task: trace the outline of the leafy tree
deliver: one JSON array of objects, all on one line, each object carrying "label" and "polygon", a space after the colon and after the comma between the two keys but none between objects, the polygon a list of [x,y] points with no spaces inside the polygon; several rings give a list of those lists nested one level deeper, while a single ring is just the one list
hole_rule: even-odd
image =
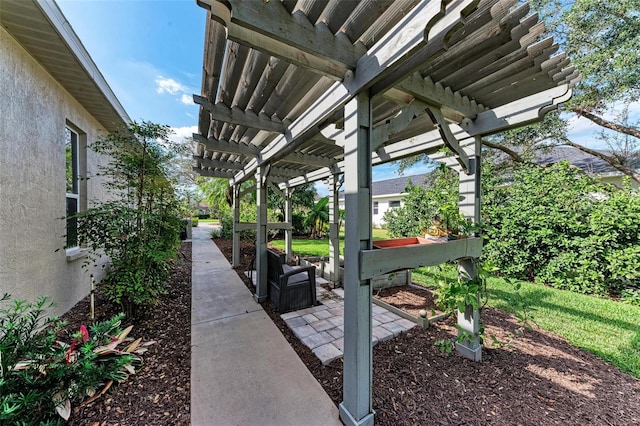
[{"label": "leafy tree", "polygon": [[231,190],[228,179],[222,178],[205,178],[201,177],[196,180],[200,189],[204,194],[204,200],[208,203],[212,217],[217,217],[220,221],[224,215],[230,210],[233,200]]},{"label": "leafy tree", "polygon": [[323,197],[314,205],[313,209],[309,211],[307,215],[306,220],[307,225],[311,227],[311,233],[310,238],[322,238],[324,225],[328,222],[329,218],[329,197]]},{"label": "leafy tree", "polygon": [[[313,183],[309,183],[295,187],[291,195],[292,212],[305,212],[313,209],[317,192]],[[268,191],[268,201],[269,207],[275,210],[278,221],[283,221],[285,216],[285,202],[284,198],[274,191]]]},{"label": "leafy tree", "polygon": [[533,133],[539,138],[547,136],[554,145],[568,145],[601,159],[640,184],[640,175],[635,170],[640,154],[640,128],[637,121],[630,120],[629,108],[632,103],[636,102],[640,94],[640,14],[640,0],[577,0],[570,2],[562,0],[535,0],[530,2],[532,8],[540,13],[547,26],[582,76],[582,80],[576,85],[573,98],[562,107],[568,114],[559,116],[565,127],[568,121],[579,117],[588,119],[603,130],[596,136],[608,146],[610,153],[604,153],[586,147],[572,140],[564,133],[558,133],[556,128],[547,125],[541,126]]},{"label": "leafy tree", "polygon": [[156,301],[157,297],[165,291],[164,286],[169,276],[170,260],[175,257],[179,240],[180,220],[180,209],[167,168],[175,154],[169,149],[169,127],[148,122],[134,122],[101,138],[92,145],[91,149],[109,159],[108,163],[100,168],[100,174],[106,178],[103,184],[113,198],[78,214],[78,234],[82,245],[92,249],[91,261],[103,253],[111,259],[111,268],[102,283],[102,290],[111,302],[120,304],[127,316],[135,316],[139,309]]}]

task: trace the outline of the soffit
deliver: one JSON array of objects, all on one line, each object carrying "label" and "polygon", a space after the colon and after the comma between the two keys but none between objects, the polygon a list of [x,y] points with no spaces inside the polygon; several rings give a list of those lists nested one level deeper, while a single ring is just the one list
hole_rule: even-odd
[{"label": "soffit", "polygon": [[[543,26],[527,7],[514,0],[380,1],[341,2],[337,0],[295,0],[255,2],[200,0],[199,4],[209,10],[207,15],[201,96],[193,96],[200,108],[194,171],[206,176],[228,177],[236,182],[251,178],[258,164],[271,163],[270,177],[284,186],[320,179],[340,171],[344,154],[341,141],[344,102],[332,102],[337,93],[366,90],[373,96],[374,164],[422,153],[436,152],[445,145],[441,129],[448,126],[458,142],[475,135],[484,135],[540,118],[547,110],[566,98],[579,76],[551,38],[545,38]],[[389,51],[388,65],[380,68],[373,77],[371,71]],[[409,50],[402,45],[415,43],[417,33],[423,40]],[[540,102],[540,93],[548,94],[549,101]],[[429,16],[429,21],[418,21],[421,16]],[[325,98],[327,108],[318,108]]]},{"label": "soffit", "polygon": [[93,116],[109,131],[116,129],[120,124],[131,121],[88,53],[54,1],[16,0],[0,0],[0,23],[46,70],[58,82]]}]

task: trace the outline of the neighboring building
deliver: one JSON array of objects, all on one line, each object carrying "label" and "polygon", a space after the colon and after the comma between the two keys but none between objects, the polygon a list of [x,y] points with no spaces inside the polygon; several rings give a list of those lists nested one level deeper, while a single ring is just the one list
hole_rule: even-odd
[{"label": "neighboring building", "polygon": [[[372,223],[374,227],[381,227],[385,223],[383,217],[386,211],[390,209],[399,207],[403,205],[403,199],[406,194],[405,190],[410,180],[414,186],[422,186],[427,175],[424,174],[401,177],[376,182],[372,182]],[[345,202],[344,193],[342,190],[339,194],[339,208],[344,209]]]},{"label": "neighboring building", "polygon": [[106,198],[100,178],[96,176],[98,165],[105,160],[86,148],[100,136],[126,122],[129,118],[55,3],[48,0],[0,0],[0,161],[0,293],[8,292],[15,298],[33,300],[42,295],[50,296],[57,306],[49,315],[58,315],[68,310],[90,291],[90,274],[94,273],[99,280],[102,269],[82,268],[85,251],[79,247],[74,234],[75,224],[72,220],[65,220],[66,212],[72,213],[90,207],[94,201]]},{"label": "neighboring building", "polygon": [[[562,161],[567,160],[573,165],[582,169],[585,173],[598,179],[603,182],[615,185],[619,187],[622,185],[624,175],[619,171],[603,160],[593,156],[575,148],[567,146],[555,147],[546,153],[537,156],[536,163],[544,165],[556,163]],[[633,165],[637,171],[640,171],[640,160],[636,160]],[[637,182],[631,180],[631,185],[634,189],[639,187]],[[607,151],[598,151],[605,155],[612,155]]]}]

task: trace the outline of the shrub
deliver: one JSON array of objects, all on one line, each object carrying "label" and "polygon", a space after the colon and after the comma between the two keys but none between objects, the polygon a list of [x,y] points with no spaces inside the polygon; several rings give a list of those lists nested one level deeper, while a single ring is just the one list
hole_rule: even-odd
[{"label": "shrub", "polygon": [[[122,381],[135,372],[135,367],[142,362],[138,355],[146,350],[140,344],[140,339],[135,341],[127,336],[131,329],[120,330],[122,314],[108,321],[96,323],[88,329],[84,326],[68,337],[70,344],[55,339],[65,324],[53,318],[45,318],[45,311],[52,305],[45,296],[34,303],[18,300],[0,311],[0,409],[0,424],[38,424],[44,422],[55,424],[59,418],[68,419],[72,404],[76,404],[87,398],[97,398],[116,381]],[[5,293],[0,302],[6,302],[11,297]]]},{"label": "shrub", "polygon": [[298,235],[309,235],[310,231],[310,227],[306,223],[306,215],[301,212],[293,212],[292,217],[293,234]]},{"label": "shrub", "polygon": [[565,162],[544,168],[534,165],[522,166],[516,169],[511,183],[488,190],[483,209],[485,220],[485,234],[488,238],[483,254],[508,275],[521,279],[536,280],[555,287],[583,293],[602,295],[618,295],[640,287],[640,273],[637,266],[640,262],[640,196],[627,186],[619,191],[600,184],[577,169]]},{"label": "shrub", "polygon": [[400,237],[415,236],[423,234],[422,229],[429,226],[432,218],[440,213],[443,206],[457,205],[458,196],[458,175],[447,168],[443,166],[433,171],[425,186],[415,186],[410,183],[405,190],[407,194],[404,199],[404,205],[398,208],[387,210],[383,216],[390,237]]},{"label": "shrub", "polygon": [[108,157],[111,161],[100,169],[100,174],[107,176],[104,186],[113,196],[113,200],[101,203],[92,208],[78,214],[78,235],[82,244],[93,250],[89,260],[93,260],[103,254],[111,259],[112,266],[101,287],[111,302],[120,304],[127,316],[135,316],[139,308],[155,303],[157,297],[165,291],[164,286],[169,276],[168,262],[176,255],[181,227],[179,204],[168,176],[168,168],[174,154],[167,150],[169,127],[145,122],[139,124],[135,122],[98,140],[90,147],[95,151]]},{"label": "shrub", "polygon": [[199,219],[198,217],[194,217],[191,219],[192,227],[197,227],[199,223]]}]

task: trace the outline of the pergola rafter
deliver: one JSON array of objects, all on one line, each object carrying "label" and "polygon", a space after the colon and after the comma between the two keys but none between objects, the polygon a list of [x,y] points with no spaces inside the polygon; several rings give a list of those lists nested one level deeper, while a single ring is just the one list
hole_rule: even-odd
[{"label": "pergola rafter", "polygon": [[[198,4],[208,10],[201,95],[193,95],[200,108],[194,170],[203,175],[229,178],[234,190],[234,265],[239,257],[236,246],[239,231],[249,225],[239,223],[239,184],[255,179],[258,204],[256,229],[257,301],[266,300],[266,228],[266,191],[270,187],[290,201],[290,192],[295,186],[327,178],[332,191],[340,187],[339,174],[344,173],[346,217],[345,275],[345,350],[344,400],[339,409],[345,424],[370,425],[374,419],[371,404],[371,356],[366,337],[370,335],[370,278],[379,273],[459,258],[461,267],[474,276],[475,270],[469,259],[479,255],[481,239],[446,246],[438,254],[421,247],[383,255],[371,249],[371,166],[423,153],[461,173],[461,212],[474,221],[479,219],[480,138],[484,136],[541,120],[543,115],[571,97],[571,88],[580,77],[550,37],[545,39],[544,26],[527,6],[514,0],[400,0],[345,2],[314,0],[271,0],[257,3],[237,0],[197,0]],[[471,340],[458,349],[467,357],[479,359],[479,345]],[[476,315],[459,318],[462,328],[473,331],[478,320]],[[332,255],[337,255],[337,223],[330,223]],[[290,252],[291,227],[284,223],[287,246]],[[329,205],[336,210],[337,192]],[[332,275],[338,265],[334,257]]]}]

